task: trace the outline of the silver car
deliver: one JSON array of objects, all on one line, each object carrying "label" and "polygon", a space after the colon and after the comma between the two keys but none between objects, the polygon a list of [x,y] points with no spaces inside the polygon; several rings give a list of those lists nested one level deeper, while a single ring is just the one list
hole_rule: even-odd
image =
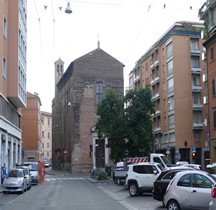
[{"label": "silver car", "polygon": [[23,169],[24,173],[25,177],[26,175],[27,185],[27,189],[30,190],[32,185],[31,182],[32,184],[31,177],[30,170],[29,166],[25,166],[21,165],[22,166],[17,166],[17,168]]},{"label": "silver car", "polygon": [[166,192],[164,199],[164,203],[168,210],[193,209],[208,209],[211,198],[211,194],[212,186],[216,184],[216,178],[210,174],[204,171],[198,170],[194,170],[196,171],[186,171],[177,173],[177,174],[172,180],[168,186]]},{"label": "silver car", "polygon": [[213,185],[211,196],[211,201],[209,205],[209,210],[216,210],[216,184],[214,187]]},{"label": "silver car", "polygon": [[27,180],[25,175],[23,169],[16,169],[18,168],[10,170],[7,176],[4,180],[3,185],[3,193],[12,192],[18,192],[22,193],[27,190]]}]

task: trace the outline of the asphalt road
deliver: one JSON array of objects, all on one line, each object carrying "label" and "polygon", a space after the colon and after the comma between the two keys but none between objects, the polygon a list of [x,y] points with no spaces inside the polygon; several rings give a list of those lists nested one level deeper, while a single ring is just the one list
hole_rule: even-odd
[{"label": "asphalt road", "polygon": [[21,195],[17,194],[0,194],[0,209],[3,210],[73,210],[121,210],[145,210],[165,210],[160,202],[153,200],[151,194],[144,194],[143,196],[133,197],[130,196],[127,190],[125,190],[123,186],[119,186],[113,183],[93,183],[88,180],[86,176],[78,175],[63,175],[46,175],[46,179],[44,183],[32,187],[32,189],[28,191]]}]

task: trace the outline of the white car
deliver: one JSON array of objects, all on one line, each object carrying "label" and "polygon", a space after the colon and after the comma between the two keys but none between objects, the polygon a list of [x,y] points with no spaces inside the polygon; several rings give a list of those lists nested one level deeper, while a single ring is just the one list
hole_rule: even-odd
[{"label": "white car", "polygon": [[190,167],[198,170],[201,170],[201,165],[197,164],[183,164],[182,166]]},{"label": "white car", "polygon": [[164,203],[168,210],[192,209],[208,209],[211,198],[211,193],[212,187],[216,182],[216,178],[210,174],[204,171],[198,170],[194,170],[196,171],[186,171],[177,173],[168,186],[164,197]]},{"label": "white car", "polygon": [[27,190],[27,180],[25,175],[23,169],[14,169],[10,170],[7,176],[4,180],[3,185],[3,192],[4,194],[8,192],[18,192],[22,193]]},{"label": "white car", "polygon": [[31,183],[34,184],[38,184],[39,182],[38,167],[38,162],[24,162],[24,165],[29,167],[31,176]]},{"label": "white car", "polygon": [[216,184],[212,189],[211,198],[212,196],[210,204],[209,205],[209,210],[216,210]]},{"label": "white car", "polygon": [[210,173],[211,174],[216,177],[216,163],[213,163],[206,166],[206,171]]},{"label": "white car", "polygon": [[129,165],[126,177],[125,185],[128,189],[131,196],[136,196],[143,193],[144,191],[151,192],[152,192],[153,188],[154,182],[160,174],[163,169],[163,167],[158,163],[154,163],[146,162],[144,163],[138,163]]},{"label": "white car", "polygon": [[31,182],[32,184],[31,177],[30,170],[28,166],[19,165],[21,166],[17,166],[17,168],[23,169],[24,173],[25,177],[26,175],[27,185],[27,189],[30,190],[31,188]]}]

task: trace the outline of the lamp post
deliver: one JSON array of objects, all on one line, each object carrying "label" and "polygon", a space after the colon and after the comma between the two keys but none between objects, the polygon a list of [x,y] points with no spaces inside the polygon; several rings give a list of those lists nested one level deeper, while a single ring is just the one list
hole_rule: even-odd
[{"label": "lamp post", "polygon": [[63,169],[69,165],[66,163],[71,163],[69,162],[70,156],[70,150],[71,152],[70,145],[71,145],[70,142],[70,109],[71,103],[70,101],[66,103],[66,105],[64,115],[64,128],[63,132],[64,134],[64,138],[62,150],[62,164],[63,162],[62,167]]},{"label": "lamp post", "polygon": [[68,135],[68,152],[67,150],[68,154],[68,161],[70,164],[71,156],[71,126],[70,128],[71,124],[70,122],[71,120],[71,105],[72,105],[70,101],[67,103],[68,109],[68,132],[69,130]]}]

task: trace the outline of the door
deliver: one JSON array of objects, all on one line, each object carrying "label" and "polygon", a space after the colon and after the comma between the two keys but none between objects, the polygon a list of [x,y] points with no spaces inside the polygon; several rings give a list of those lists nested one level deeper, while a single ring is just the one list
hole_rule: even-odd
[{"label": "door", "polygon": [[157,176],[154,172],[155,170],[158,171],[156,167],[153,165],[143,165],[139,167],[143,167],[142,172],[139,176],[139,185],[140,187],[149,188],[153,188],[153,184],[157,177]]},{"label": "door", "polygon": [[105,140],[103,139],[99,140],[96,140],[96,145],[97,143],[96,150],[96,168],[104,168],[105,166]]},{"label": "door", "polygon": [[190,196],[191,205],[193,209],[199,209],[208,208],[210,200],[211,200],[211,191],[213,183],[209,178],[203,175],[197,174],[193,174],[192,179],[192,186]]}]

